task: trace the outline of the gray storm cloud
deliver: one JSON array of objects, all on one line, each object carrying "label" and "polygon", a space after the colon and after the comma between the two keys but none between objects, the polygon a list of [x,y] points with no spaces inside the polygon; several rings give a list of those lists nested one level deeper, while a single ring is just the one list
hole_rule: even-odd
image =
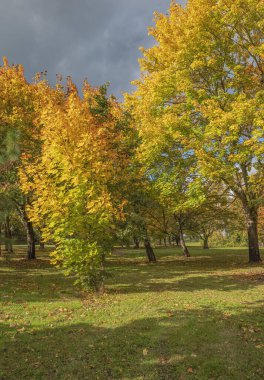
[{"label": "gray storm cloud", "polygon": [[130,81],[137,78],[139,74],[138,59],[140,57],[139,46],[150,47],[154,42],[147,34],[147,27],[152,25],[153,11],[165,13],[169,7],[170,0],[0,0],[0,56],[6,55],[11,63],[22,63],[25,68],[26,77],[30,80],[36,72],[47,70],[49,81],[54,82],[57,73],[64,76],[71,75],[79,87],[85,77],[93,85],[99,85],[109,81],[111,85],[110,91],[119,97],[122,92],[131,90]]}]

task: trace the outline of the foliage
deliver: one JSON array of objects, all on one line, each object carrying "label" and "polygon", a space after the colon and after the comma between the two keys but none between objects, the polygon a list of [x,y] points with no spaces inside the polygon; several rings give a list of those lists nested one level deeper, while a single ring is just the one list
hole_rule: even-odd
[{"label": "foliage", "polygon": [[7,59],[4,57],[4,64],[0,69],[0,197],[8,200],[7,205],[11,202],[13,206],[17,211],[27,233],[28,245],[28,258],[35,259],[34,234],[32,225],[28,218],[26,211],[26,204],[30,203],[30,194],[25,195],[21,190],[18,173],[19,171],[23,170],[24,159],[29,161],[40,154],[39,143],[40,125],[36,122],[37,110],[37,90],[36,85],[28,83],[24,75],[24,71],[22,65],[9,65]]},{"label": "foliage", "polygon": [[[164,148],[168,146],[176,161],[180,152],[184,158],[193,158],[196,165],[196,172],[202,177],[225,185],[242,202],[247,221],[249,236],[250,260],[259,261],[259,254],[257,240],[257,215],[259,206],[263,200],[263,181],[264,177],[263,162],[263,96],[264,92],[263,67],[264,6],[261,0],[232,1],[190,0],[185,9],[172,2],[168,15],[156,14],[156,26],[150,29],[150,33],[158,43],[150,49],[142,49],[144,57],[141,61],[141,78],[135,82],[137,89],[132,96],[127,95],[127,102],[130,106],[143,140],[144,157],[155,157],[162,166],[163,161],[171,159]],[[180,198],[177,203],[184,207],[185,201]],[[162,189],[169,187],[167,178]],[[182,160],[186,168],[187,159]],[[175,188],[180,184],[177,180]],[[197,193],[193,199],[199,198]]]},{"label": "foliage", "polygon": [[202,237],[206,249],[210,235],[228,232],[232,236],[241,231],[242,222],[247,227],[250,261],[259,261],[258,222],[262,232],[262,217],[264,168],[263,128],[264,72],[264,3],[259,0],[190,0],[184,8],[172,1],[168,15],[155,14],[155,26],[148,31],[158,43],[149,49],[142,49],[141,78],[135,82],[137,89],[132,95],[126,95],[125,110],[113,96],[107,96],[108,84],[94,89],[85,80],[81,95],[69,76],[65,87],[60,80],[54,88],[48,83],[44,74],[38,74],[32,84],[25,79],[22,65],[10,66],[5,58],[0,73],[0,213],[4,218],[15,205],[26,231],[29,247],[29,258],[34,258],[34,227],[38,229],[45,240],[54,242],[56,247],[52,261],[63,268],[66,275],[74,275],[81,287],[100,289],[105,276],[104,259],[112,250],[114,242],[121,241],[127,244],[133,239],[136,246],[141,239],[149,248],[151,240],[168,236],[179,240],[185,255],[190,256],[184,240],[187,234]]},{"label": "foliage", "polygon": [[19,172],[24,193],[33,191],[34,195],[32,205],[29,209],[31,219],[42,228],[43,236],[46,240],[52,239],[57,247],[53,257],[53,262],[63,267],[66,274],[72,274],[77,275],[77,282],[84,286],[99,289],[104,275],[103,266],[103,256],[111,251],[115,219],[122,217],[122,208],[125,201],[124,192],[121,194],[117,192],[120,182],[125,182],[127,168],[129,161],[129,151],[124,133],[127,129],[126,125],[121,124],[124,116],[122,111],[114,98],[106,98],[105,88],[93,89],[85,82],[82,97],[79,96],[76,88],[69,77],[67,88],[65,92],[59,86],[55,89],[50,89],[47,84],[42,84],[45,106],[40,114],[39,119],[42,126],[41,137],[42,154],[34,163],[25,161],[24,170]]}]

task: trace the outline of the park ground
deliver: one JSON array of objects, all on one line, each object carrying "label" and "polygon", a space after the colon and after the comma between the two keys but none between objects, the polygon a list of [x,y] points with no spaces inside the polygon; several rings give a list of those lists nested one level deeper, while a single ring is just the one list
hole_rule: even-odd
[{"label": "park ground", "polygon": [[203,250],[196,246],[191,248],[192,257],[188,259],[182,257],[179,248],[156,248],[158,263],[149,265],[142,250],[121,249],[110,258],[107,265],[111,276],[107,280],[105,295],[95,296],[83,293],[73,286],[73,279],[64,277],[59,271],[50,265],[47,254],[39,251],[39,260],[29,262],[23,259],[25,253],[19,249],[14,257],[8,260],[0,258],[0,340],[0,380],[40,379],[139,380],[211,380],[222,379],[229,380],[264,379],[264,264],[248,265],[247,250],[230,248]]}]

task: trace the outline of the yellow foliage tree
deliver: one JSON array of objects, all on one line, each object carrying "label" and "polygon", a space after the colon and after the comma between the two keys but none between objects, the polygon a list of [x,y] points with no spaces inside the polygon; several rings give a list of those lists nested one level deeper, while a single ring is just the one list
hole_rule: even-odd
[{"label": "yellow foliage tree", "polygon": [[23,167],[27,169],[19,172],[24,193],[33,192],[33,202],[29,210],[31,218],[36,224],[42,226],[43,235],[45,239],[54,241],[56,249],[52,255],[54,264],[61,265],[66,274],[73,274],[77,276],[77,282],[83,287],[91,287],[99,291],[103,282],[104,275],[103,262],[105,254],[110,252],[112,245],[112,239],[115,219],[122,217],[122,209],[125,202],[124,193],[119,191],[120,183],[125,180],[129,159],[129,143],[126,136],[127,128],[124,115],[117,101],[113,98],[106,98],[106,87],[95,89],[85,83],[83,89],[83,97],[79,96],[75,86],[69,77],[66,92],[58,85],[56,89],[52,89],[46,84],[41,82],[38,93],[42,92],[43,100],[42,108],[39,112],[39,122],[42,126],[41,135],[41,155],[32,162],[27,161]]},{"label": "yellow foliage tree", "polygon": [[35,121],[37,113],[35,106],[36,104],[36,89],[34,85],[30,85],[25,79],[24,72],[22,65],[9,65],[7,59],[4,57],[4,65],[0,67],[0,179],[1,191],[7,199],[12,201],[19,214],[25,228],[27,236],[28,250],[28,259],[35,259],[35,243],[33,226],[26,211],[26,207],[29,202],[29,197],[21,192],[18,176],[18,171],[23,169],[24,161],[27,156],[27,161],[39,154],[39,141],[40,127]]},{"label": "yellow foliage tree", "polygon": [[158,41],[155,46],[146,50],[142,49],[144,57],[141,61],[141,78],[135,82],[137,89],[133,95],[127,97],[143,141],[142,149],[144,159],[159,157],[164,161],[167,156],[163,154],[164,146],[170,147],[171,156],[175,153],[174,158],[181,151],[186,155],[193,156],[196,162],[197,173],[202,177],[225,185],[241,202],[246,216],[249,246],[249,260],[255,262],[260,260],[257,226],[259,205],[263,202],[264,158],[264,121],[264,4],[262,0],[190,0],[185,8],[172,2],[168,15],[155,14],[156,27],[150,29],[150,34]]}]

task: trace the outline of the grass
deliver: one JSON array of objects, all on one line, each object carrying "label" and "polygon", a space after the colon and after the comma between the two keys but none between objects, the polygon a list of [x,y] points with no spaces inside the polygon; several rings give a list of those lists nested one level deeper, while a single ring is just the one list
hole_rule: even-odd
[{"label": "grass", "polygon": [[107,293],[99,297],[85,295],[72,286],[72,279],[66,278],[50,265],[46,255],[40,252],[38,260],[30,262],[22,260],[23,250],[10,260],[0,259],[0,298],[2,302],[0,312],[1,345],[0,350],[0,379],[52,379],[147,380],[224,379],[229,380],[264,379],[264,269],[262,264],[248,265],[246,249],[213,249],[205,252],[197,246],[191,248],[192,258],[188,259],[182,258],[179,248],[156,249],[157,264],[147,265],[143,250],[120,250],[108,260],[108,266],[112,275],[107,281]]}]

